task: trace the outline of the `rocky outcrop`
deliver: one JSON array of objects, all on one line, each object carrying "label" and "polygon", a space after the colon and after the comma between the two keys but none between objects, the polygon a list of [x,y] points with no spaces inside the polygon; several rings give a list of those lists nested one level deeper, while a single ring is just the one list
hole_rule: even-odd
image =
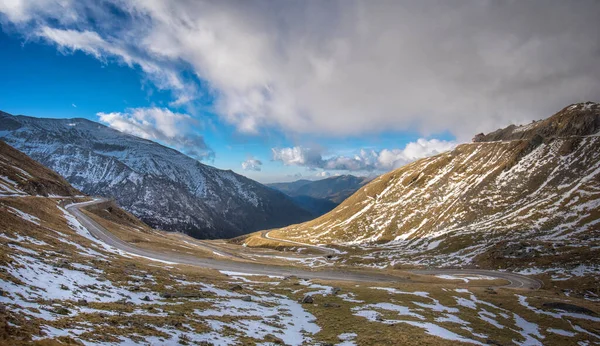
[{"label": "rocky outcrop", "polygon": [[555,138],[579,136],[588,136],[597,133],[600,129],[600,104],[592,102],[587,102],[571,105],[566,107],[556,114],[551,117],[544,120],[535,121],[527,125],[518,126],[512,125],[485,135],[479,133],[473,140],[473,142],[485,142],[532,139],[537,136],[547,140]]}]

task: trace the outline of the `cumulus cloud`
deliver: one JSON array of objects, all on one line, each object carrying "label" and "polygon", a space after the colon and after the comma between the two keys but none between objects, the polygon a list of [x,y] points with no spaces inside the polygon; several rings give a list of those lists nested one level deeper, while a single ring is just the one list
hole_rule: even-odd
[{"label": "cumulus cloud", "polygon": [[273,161],[281,161],[285,165],[293,165],[302,166],[310,168],[317,168],[323,166],[323,160],[321,154],[321,149],[304,147],[290,147],[286,148],[271,148]]},{"label": "cumulus cloud", "polygon": [[187,131],[192,119],[189,115],[180,113],[175,113],[168,109],[164,108],[150,107],[152,108],[132,108],[123,113],[119,112],[105,113],[101,112],[97,114],[100,121],[117,130],[139,137],[159,142],[177,149],[192,157],[201,160],[210,160],[214,159],[214,152],[205,142],[202,136]]},{"label": "cumulus cloud", "polygon": [[370,171],[380,169],[377,165],[377,159],[378,153],[373,150],[369,150],[361,149],[358,154],[351,156],[336,156],[326,159],[322,168],[330,170],[366,171]]},{"label": "cumulus cloud", "polygon": [[259,160],[252,157],[251,157],[241,163],[242,167],[244,170],[253,171],[261,171],[262,166],[262,162]]},{"label": "cumulus cloud", "polygon": [[444,141],[436,139],[427,140],[422,138],[415,142],[411,142],[406,145],[404,149],[385,149],[380,151],[377,156],[377,165],[385,169],[394,169],[421,158],[431,156],[453,149],[456,145],[456,143],[452,141]]},{"label": "cumulus cloud", "polygon": [[[303,166],[312,169],[356,171],[386,171],[397,168],[401,166],[421,158],[438,154],[450,150],[456,146],[456,142],[433,139],[428,140],[422,138],[414,142],[410,142],[402,149],[384,149],[379,151],[362,149],[356,154],[352,156],[347,156],[341,155],[324,158],[322,150],[300,147],[276,148],[272,148],[272,160],[281,162],[285,165]],[[316,174],[329,174],[324,171]]]},{"label": "cumulus cloud", "polygon": [[[496,2],[492,1],[380,1],[278,2],[262,0],[240,2],[151,0],[126,2],[117,0],[103,2],[58,0],[0,2],[1,19],[29,35],[41,37],[67,50],[80,50],[102,59],[114,57],[131,66],[138,66],[161,87],[174,90],[177,103],[190,102],[199,96],[194,83],[186,82],[182,68],[190,69],[214,91],[216,114],[242,131],[255,132],[265,127],[276,127],[292,133],[313,133],[330,137],[415,129],[425,135],[446,130],[462,139],[469,139],[474,133],[492,130],[511,122],[520,122],[546,117],[567,104],[597,98],[600,93],[600,42],[598,38],[600,3],[594,0],[570,2],[554,0]],[[97,8],[110,5],[112,10]]]}]

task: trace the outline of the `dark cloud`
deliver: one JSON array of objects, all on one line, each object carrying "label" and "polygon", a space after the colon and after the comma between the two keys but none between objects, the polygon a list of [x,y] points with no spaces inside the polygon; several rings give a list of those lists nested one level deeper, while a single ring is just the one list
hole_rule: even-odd
[{"label": "dark cloud", "polygon": [[[568,1],[546,0],[518,1],[323,1],[282,2],[261,0],[237,2],[147,0],[135,2],[107,1],[101,7],[88,2],[46,0],[0,3],[1,20],[12,25],[30,38],[39,37],[63,49],[84,51],[101,59],[115,58],[131,66],[139,66],[161,89],[172,89],[176,104],[192,102],[198,97],[197,86],[181,77],[181,66],[189,67],[216,92],[215,110],[223,120],[235,125],[240,131],[255,132],[265,127],[280,128],[289,133],[341,136],[415,129],[426,135],[447,130],[462,139],[469,139],[474,133],[492,130],[511,122],[522,122],[545,117],[571,103],[597,99],[600,92],[600,2],[593,0]],[[349,160],[339,165],[353,165]],[[119,24],[97,25],[102,22]]]}]

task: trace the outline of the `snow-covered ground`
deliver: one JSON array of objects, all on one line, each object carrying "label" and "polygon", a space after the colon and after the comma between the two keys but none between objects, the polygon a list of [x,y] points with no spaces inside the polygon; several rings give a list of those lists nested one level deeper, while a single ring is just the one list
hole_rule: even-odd
[{"label": "snow-covered ground", "polygon": [[[577,248],[597,251],[600,238],[600,224],[597,211],[600,206],[600,137],[596,135],[568,138],[556,138],[544,142],[528,151],[522,148],[528,142],[508,141],[463,144],[453,151],[418,161],[377,178],[331,212],[315,220],[270,232],[280,238],[313,244],[332,244],[350,248],[352,255],[342,257],[339,263],[361,264],[366,267],[378,268],[407,266],[459,267],[477,265],[488,258],[496,258],[498,262],[509,262],[515,270],[557,263],[542,258],[555,258],[567,267],[561,272],[557,271],[555,281],[578,275],[578,271],[587,275],[600,275],[595,253],[584,260],[569,262],[583,254]],[[582,264],[581,268],[570,268],[570,264]],[[516,128],[524,132],[530,125]]]},{"label": "snow-covered ground", "polygon": [[[63,337],[69,337],[88,345],[155,345],[190,344],[206,342],[218,345],[234,345],[248,343],[299,345],[323,344],[323,339],[338,345],[361,345],[369,333],[381,333],[397,326],[404,334],[408,330],[415,341],[428,336],[442,342],[459,342],[482,345],[500,335],[519,345],[534,345],[552,342],[600,342],[600,337],[592,326],[600,322],[598,316],[543,308],[535,294],[519,293],[505,293],[500,301],[482,289],[455,288],[458,280],[462,285],[491,278],[483,276],[442,275],[450,288],[422,285],[416,290],[409,284],[387,287],[379,285],[347,284],[337,287],[329,283],[293,277],[249,274],[242,271],[205,271],[133,257],[107,246],[91,236],[81,224],[55,202],[51,202],[61,222],[44,220],[35,213],[4,204],[0,206],[0,212],[14,220],[16,227],[0,235],[0,247],[9,260],[0,265],[1,303],[7,307],[9,328],[29,331],[34,340]],[[326,317],[337,316],[344,316],[345,323],[339,326]]]},{"label": "snow-covered ground", "polygon": [[[51,229],[44,226],[44,220],[7,205],[3,212],[12,214],[35,227],[33,231],[0,233],[0,247],[9,259],[2,267],[0,303],[9,309],[9,321],[14,328],[20,328],[29,323],[35,340],[68,336],[89,345],[102,344],[128,345],[132,344],[169,345],[181,342],[207,342],[220,345],[235,345],[245,340],[280,340],[287,345],[299,345],[312,342],[312,336],[321,331],[313,315],[305,310],[301,303],[284,295],[257,289],[268,286],[268,280],[278,282],[285,278],[277,276],[263,277],[256,281],[246,279],[247,273],[225,272],[225,280],[215,280],[219,273],[212,274],[212,279],[203,280],[193,275],[172,274],[174,267],[163,265],[153,269],[152,264],[144,264],[106,245],[94,238],[65,210],[57,206],[56,215],[64,219],[66,229]],[[143,329],[133,328],[130,332],[106,329],[113,322],[125,318],[129,319],[120,328],[128,329],[133,320],[145,321]],[[190,323],[172,325],[166,320],[155,320],[180,315]],[[240,281],[244,284],[243,290],[231,289],[231,284]],[[109,342],[100,342],[100,335],[110,336]],[[99,318],[105,322],[91,322]]]},{"label": "snow-covered ground", "polygon": [[[454,300],[453,304],[446,305],[426,292],[406,292],[393,289],[386,289],[392,296],[403,295],[403,303],[383,303],[359,305],[351,309],[356,316],[363,317],[372,322],[387,324],[406,324],[420,328],[427,333],[449,341],[458,341],[480,345],[486,344],[490,337],[488,330],[504,331],[518,334],[512,341],[516,345],[544,345],[547,332],[569,337],[581,336],[585,337],[593,332],[577,326],[577,322],[584,321],[600,322],[600,318],[584,314],[570,313],[563,311],[553,312],[532,307],[524,296],[516,295],[520,304],[524,307],[538,315],[547,315],[559,320],[564,329],[549,328],[542,334],[542,327],[525,316],[479,298],[473,293],[467,289],[446,290],[448,296]],[[450,331],[445,326],[457,325],[461,331]],[[405,299],[407,295],[422,298],[418,301]],[[428,321],[427,315],[437,316],[433,322]],[[594,342],[600,342],[599,335]],[[475,323],[480,330],[475,330]],[[375,289],[383,289],[379,287],[371,287]],[[422,302],[424,297],[427,303]]]}]

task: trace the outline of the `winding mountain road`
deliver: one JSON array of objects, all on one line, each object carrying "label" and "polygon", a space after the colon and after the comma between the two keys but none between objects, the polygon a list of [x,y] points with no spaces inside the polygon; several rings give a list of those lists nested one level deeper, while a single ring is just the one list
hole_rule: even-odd
[{"label": "winding mountain road", "polygon": [[273,237],[269,235],[270,231],[266,230],[267,231],[262,231],[260,236],[264,239],[271,240],[284,243],[288,243],[292,245],[299,246],[312,249],[320,252],[327,256],[331,255],[331,256],[342,253],[340,251],[335,249],[307,244],[284,239],[278,238]]},{"label": "winding mountain road", "polygon": [[[252,274],[286,276],[295,276],[303,278],[337,281],[384,282],[403,282],[408,283],[413,282],[408,279],[382,273],[336,269],[316,270],[312,271],[298,268],[236,261],[231,259],[224,259],[220,260],[209,258],[201,258],[184,254],[166,253],[140,248],[123,241],[83,213],[80,209],[108,201],[107,199],[99,198],[91,201],[67,205],[66,210],[70,213],[95,237],[105,243],[129,254],[155,260],[177,264],[184,264],[219,270],[241,272]],[[411,271],[415,274],[433,275],[448,274],[483,275],[508,280],[511,284],[501,287],[512,288],[520,288],[539,289],[541,286],[540,282],[532,278],[508,272],[502,272],[466,269],[462,270],[441,269],[433,270],[419,270]],[[336,250],[308,245],[328,254],[333,254]],[[285,241],[269,237],[267,232],[262,235],[270,240]],[[308,246],[305,244],[292,242],[297,245]],[[211,247],[207,247],[211,251],[215,250]]]}]

